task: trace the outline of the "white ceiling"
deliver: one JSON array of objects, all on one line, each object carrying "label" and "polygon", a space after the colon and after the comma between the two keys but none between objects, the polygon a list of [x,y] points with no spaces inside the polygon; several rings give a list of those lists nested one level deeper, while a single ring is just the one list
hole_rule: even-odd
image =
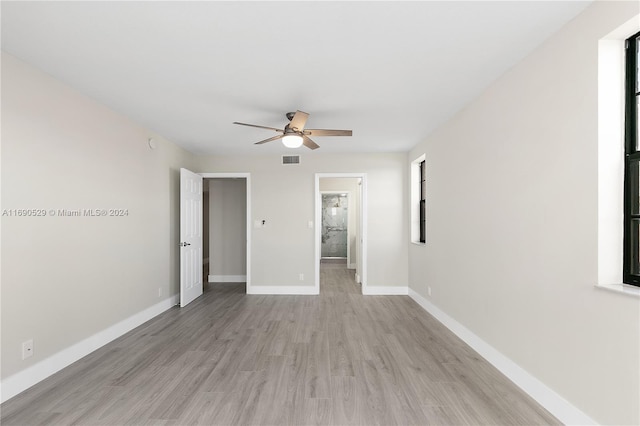
[{"label": "white ceiling", "polygon": [[281,128],[287,123],[284,113],[298,109],[311,113],[307,128],[353,129],[353,137],[319,137],[314,140],[322,147],[317,152],[375,152],[408,150],[467,104],[491,83],[590,4],[582,1],[414,2],[89,2],[1,2],[2,49],[41,69],[191,151],[200,154],[257,154],[286,151],[279,142],[256,146],[252,143],[276,134],[269,131],[233,125],[237,121]]}]

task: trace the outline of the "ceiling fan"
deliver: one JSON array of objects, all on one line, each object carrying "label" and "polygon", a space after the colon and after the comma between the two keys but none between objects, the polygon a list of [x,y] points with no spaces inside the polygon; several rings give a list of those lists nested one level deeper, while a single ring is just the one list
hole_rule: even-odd
[{"label": "ceiling fan", "polygon": [[352,136],[352,130],[346,130],[310,129],[305,129],[304,127],[310,114],[298,110],[295,112],[288,112],[286,116],[289,122],[283,129],[243,123],[237,122],[233,122],[233,124],[266,129],[275,131],[282,134],[254,143],[261,144],[281,139],[284,145],[289,148],[297,148],[304,144],[307,147],[314,150],[320,147],[308,136]]}]

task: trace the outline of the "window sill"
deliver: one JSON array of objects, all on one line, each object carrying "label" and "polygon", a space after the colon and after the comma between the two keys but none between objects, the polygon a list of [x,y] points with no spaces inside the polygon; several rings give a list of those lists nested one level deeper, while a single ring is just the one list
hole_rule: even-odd
[{"label": "window sill", "polygon": [[640,298],[640,287],[638,287],[626,284],[596,284],[595,287],[609,291],[628,295],[638,297]]},{"label": "window sill", "polygon": [[421,242],[411,241],[412,244],[419,246],[426,246],[426,243]]}]

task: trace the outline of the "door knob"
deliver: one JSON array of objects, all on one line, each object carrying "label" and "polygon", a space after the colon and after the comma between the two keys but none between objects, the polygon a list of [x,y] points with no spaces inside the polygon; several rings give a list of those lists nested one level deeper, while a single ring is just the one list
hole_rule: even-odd
[{"label": "door knob", "polygon": [[187,242],[181,242],[180,245],[182,247],[190,246],[191,244]]}]

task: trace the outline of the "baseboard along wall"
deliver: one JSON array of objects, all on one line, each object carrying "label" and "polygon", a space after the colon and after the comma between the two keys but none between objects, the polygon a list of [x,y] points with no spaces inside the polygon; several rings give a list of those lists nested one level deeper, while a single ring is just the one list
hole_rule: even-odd
[{"label": "baseboard along wall", "polygon": [[315,295],[319,294],[317,288],[314,286],[301,286],[297,285],[287,286],[258,286],[254,285],[247,289],[247,294],[262,295]]},{"label": "baseboard along wall", "polygon": [[364,286],[363,289],[363,294],[366,295],[404,295],[404,296],[408,295],[408,287],[404,286]]},{"label": "baseboard along wall", "polygon": [[514,383],[563,423],[567,425],[598,425],[594,420],[543,383],[457,321],[448,315],[421,295],[409,288],[408,294],[413,300],[472,348]]},{"label": "baseboard along wall", "polygon": [[246,275],[208,275],[208,282],[213,283],[233,283],[231,282],[246,283]]},{"label": "baseboard along wall", "polygon": [[17,373],[6,378],[0,382],[0,402],[4,402],[96,350],[178,304],[180,297],[176,295],[162,301],[83,340]]}]

